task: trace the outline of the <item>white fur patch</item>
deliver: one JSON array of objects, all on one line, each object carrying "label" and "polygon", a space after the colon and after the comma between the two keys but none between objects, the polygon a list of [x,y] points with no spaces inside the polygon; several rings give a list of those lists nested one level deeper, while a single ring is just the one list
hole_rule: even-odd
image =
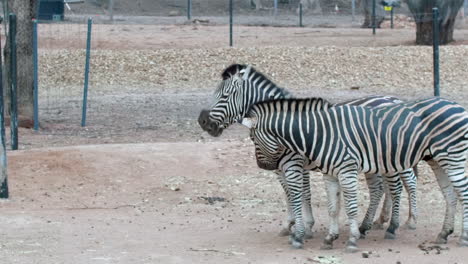
[{"label": "white fur patch", "polygon": [[243,123],[241,124],[249,128],[250,130],[253,127],[254,123],[252,118],[243,118],[241,123]]},{"label": "white fur patch", "polygon": [[245,70],[242,70],[239,72],[244,74],[242,76],[243,80],[247,80],[248,77],[250,73],[252,66],[250,65],[249,64]]}]

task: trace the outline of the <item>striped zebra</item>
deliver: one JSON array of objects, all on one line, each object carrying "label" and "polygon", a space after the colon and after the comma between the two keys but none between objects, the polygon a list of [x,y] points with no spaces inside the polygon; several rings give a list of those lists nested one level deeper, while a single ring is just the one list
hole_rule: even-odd
[{"label": "striped zebra", "polygon": [[[215,93],[215,102],[211,109],[202,111],[199,118],[199,125],[212,136],[218,136],[231,124],[242,119],[249,108],[255,103],[273,99],[292,97],[289,92],[277,86],[261,73],[256,71],[252,66],[233,64],[222,73],[222,81]],[[285,166],[295,166],[294,164],[302,162],[306,164],[308,171],[316,167],[308,161],[304,161],[302,156],[292,153],[285,153],[277,172],[281,184],[286,194],[288,206],[288,214],[287,227],[279,234],[288,235],[292,226],[296,223],[290,201],[290,194],[285,172]],[[368,212],[362,223],[360,230],[363,235],[372,226],[372,222],[382,194],[382,178],[377,175],[366,175],[370,193],[370,203]],[[306,236],[311,237],[314,221],[310,201],[310,182],[309,175],[306,169],[301,177],[303,178],[304,213]],[[410,195],[410,212],[407,224],[409,228],[414,228],[416,221],[416,180],[413,173],[406,173],[402,178]],[[394,104],[402,101],[389,97],[368,97],[346,102],[346,104],[374,107]],[[340,190],[335,186],[330,185],[337,185],[336,178],[325,176],[325,181],[331,190]],[[388,208],[384,206],[380,219],[388,220]],[[386,194],[386,204],[390,204],[390,197]]]},{"label": "striped zebra", "polygon": [[[446,201],[446,211],[442,231],[437,235],[436,243],[446,243],[449,235],[453,233],[457,194],[463,206],[463,227],[459,242],[460,246],[468,246],[468,178],[465,174],[465,168],[468,152],[468,112],[456,103],[437,97],[378,108],[369,108],[348,105],[334,106],[321,98],[273,100],[256,104],[251,108],[242,123],[251,129],[251,137],[255,144],[258,165],[263,169],[274,170],[287,150],[300,154],[314,162],[323,173],[337,177],[342,189],[350,228],[350,237],[347,243],[347,250],[353,252],[357,250],[357,241],[360,235],[357,223],[357,172],[385,174],[389,184],[393,184],[397,173],[412,168],[421,160],[427,161],[436,175],[437,180]],[[324,246],[329,248],[338,236],[338,227],[332,218],[329,232],[324,241]],[[295,202],[297,206],[294,210],[297,221],[301,221],[300,212],[300,203]],[[296,238],[302,238],[304,231],[296,225]],[[295,192],[292,196],[301,201],[300,189],[290,189]]]}]

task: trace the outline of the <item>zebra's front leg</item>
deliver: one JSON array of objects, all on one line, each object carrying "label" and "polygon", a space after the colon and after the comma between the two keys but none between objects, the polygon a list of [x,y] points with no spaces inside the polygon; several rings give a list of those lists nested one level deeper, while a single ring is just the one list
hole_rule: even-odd
[{"label": "zebra's front leg", "polygon": [[290,193],[289,188],[286,182],[285,174],[282,170],[278,170],[274,172],[278,175],[278,179],[285,193],[286,202],[287,206],[287,218],[285,222],[285,224],[279,234],[281,236],[289,236],[292,232],[291,230],[295,223],[294,220],[294,216],[290,201]]},{"label": "zebra's front leg", "polygon": [[292,210],[294,217],[294,232],[291,233],[290,238],[291,245],[295,248],[302,248],[304,241],[305,229],[302,217],[302,205],[303,177],[303,168],[302,164],[298,165],[286,166],[282,169],[285,173],[285,177],[288,188],[290,192],[290,199],[289,203],[291,204]]},{"label": "zebra's front leg", "polygon": [[414,169],[410,169],[401,173],[400,174],[401,179],[406,190],[408,194],[409,206],[409,214],[408,219],[405,224],[405,228],[413,230],[416,229],[417,219],[417,199],[416,195],[417,179]]},{"label": "zebra's front leg", "polygon": [[339,235],[339,222],[340,200],[340,187],[337,178],[329,175],[324,175],[324,180],[327,196],[329,218],[329,226],[328,233],[324,240],[323,245],[322,243],[321,249],[332,249],[334,240],[338,239]]},{"label": "zebra's front leg", "polygon": [[399,217],[401,194],[403,188],[402,185],[401,179],[399,174],[392,175],[388,175],[384,178],[390,190],[391,197],[392,203],[392,213],[390,223],[386,231],[384,239],[395,239],[396,236],[395,233],[399,226]]},{"label": "zebra's front leg", "polygon": [[312,229],[314,225],[315,221],[313,215],[313,213],[311,203],[310,175],[309,172],[305,171],[303,173],[303,198],[302,200],[303,204],[303,208],[305,227],[305,238],[308,239],[313,238],[313,234]]},{"label": "zebra's front leg", "polygon": [[[308,239],[313,237],[312,229],[315,222],[313,215],[311,204],[310,180],[310,176],[308,172],[304,172],[303,177],[303,209],[305,225],[305,238]],[[285,193],[287,206],[287,218],[285,222],[286,223],[278,235],[282,236],[287,236],[294,232],[292,230],[295,224],[293,211],[290,202],[290,193],[288,185],[287,185],[284,172],[280,170],[274,171],[278,175],[278,179]]]},{"label": "zebra's front leg", "polygon": [[352,170],[350,171],[348,167],[348,171],[347,172],[338,176],[340,184],[342,190],[345,203],[346,214],[347,214],[350,231],[349,239],[348,239],[346,248],[346,252],[352,253],[358,251],[357,242],[360,236],[357,217],[358,213],[357,193],[358,187],[357,170]]},{"label": "zebra's front leg", "polygon": [[367,231],[372,228],[372,222],[374,218],[381,199],[383,195],[383,183],[382,176],[377,174],[365,174],[366,182],[368,186],[370,198],[369,206],[365,216],[359,228],[361,234],[361,238],[365,238]]}]

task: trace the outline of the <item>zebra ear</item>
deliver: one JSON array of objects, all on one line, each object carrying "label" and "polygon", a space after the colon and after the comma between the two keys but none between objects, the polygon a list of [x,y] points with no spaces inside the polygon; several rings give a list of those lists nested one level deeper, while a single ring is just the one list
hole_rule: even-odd
[{"label": "zebra ear", "polygon": [[250,129],[254,127],[255,127],[256,123],[254,118],[243,118],[241,123],[245,126]]},{"label": "zebra ear", "polygon": [[242,73],[242,78],[243,80],[247,80],[251,70],[252,66],[250,65],[249,65],[244,69],[239,72]]}]

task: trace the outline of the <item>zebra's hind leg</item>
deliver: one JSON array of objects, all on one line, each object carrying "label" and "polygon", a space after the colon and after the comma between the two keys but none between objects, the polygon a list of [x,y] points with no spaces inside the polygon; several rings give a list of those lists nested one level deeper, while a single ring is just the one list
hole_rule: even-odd
[{"label": "zebra's hind leg", "polygon": [[[461,246],[468,246],[468,178],[465,173],[466,153],[457,151],[457,153],[448,157],[439,158],[441,157],[434,158],[446,174],[436,174],[441,180],[438,179],[439,185],[444,186],[442,183],[447,183],[452,187],[448,189],[452,192],[451,196],[455,196],[453,190],[457,193],[463,208],[462,227],[462,232],[458,244]],[[441,234],[439,234],[438,239],[441,238],[442,242],[447,240],[447,236],[453,231],[453,221],[447,230],[442,230]],[[456,207],[456,198],[452,205],[453,209],[453,213],[455,213]],[[444,190],[448,190],[446,186]],[[448,201],[452,203],[452,200]],[[444,229],[445,227],[445,221],[444,223]],[[449,219],[453,220],[453,218]]]},{"label": "zebra's hind leg", "polygon": [[340,185],[342,190],[345,203],[345,207],[349,225],[350,233],[346,248],[346,252],[352,253],[358,251],[357,242],[360,236],[358,225],[357,217],[358,213],[357,192],[358,188],[357,169],[351,170],[350,171],[349,167],[347,172],[339,175],[339,179]]},{"label": "zebra's hind leg", "polygon": [[367,231],[372,228],[372,222],[374,218],[381,199],[383,195],[383,191],[382,176],[377,174],[365,174],[366,182],[369,190],[370,200],[368,209],[359,229],[361,236],[361,238],[365,238]]},{"label": "zebra's hind leg", "polygon": [[401,179],[399,174],[395,174],[390,176],[388,175],[384,177],[390,190],[392,203],[392,213],[390,223],[386,231],[384,239],[395,239],[395,233],[399,226],[399,211],[401,196],[402,188],[403,190]]},{"label": "zebra's hind leg", "polygon": [[400,173],[400,176],[404,186],[408,194],[409,208],[409,214],[408,219],[405,224],[405,228],[413,230],[416,229],[417,217],[417,200],[416,196],[417,178],[414,170],[410,169]]},{"label": "zebra's hind leg", "polygon": [[388,185],[385,180],[382,183],[383,187],[384,195],[385,193],[384,201],[381,212],[379,217],[373,224],[373,229],[378,230],[383,230],[384,226],[384,224],[388,222],[390,219],[390,213],[392,206],[392,201],[390,191]]},{"label": "zebra's hind leg", "polygon": [[278,170],[274,172],[278,175],[278,179],[285,193],[287,208],[287,217],[285,226],[282,229],[279,234],[281,236],[289,236],[291,233],[292,228],[294,225],[294,215],[292,209],[292,207],[290,201],[290,193],[288,185],[287,185],[284,172],[280,170]]},{"label": "zebra's hind leg", "polygon": [[328,206],[328,211],[330,219],[329,220],[329,226],[328,233],[324,240],[323,245],[322,243],[321,249],[332,249],[334,240],[338,239],[339,235],[339,222],[340,200],[340,187],[337,178],[328,175],[324,175],[324,181],[326,189]]},{"label": "zebra's hind leg", "polygon": [[303,208],[305,227],[305,238],[308,239],[313,238],[313,234],[312,229],[314,225],[315,221],[313,215],[311,204],[311,199],[310,180],[310,176],[308,172],[304,171],[303,176]]},{"label": "zebra's hind leg", "polygon": [[454,225],[455,215],[457,203],[457,199],[454,187],[451,183],[448,175],[445,170],[441,168],[437,162],[433,160],[429,160],[427,163],[430,165],[436,177],[439,186],[446,202],[446,208],[444,220],[442,230],[438,235],[436,239],[435,243],[439,244],[443,244],[447,243],[447,237],[454,232]]}]

